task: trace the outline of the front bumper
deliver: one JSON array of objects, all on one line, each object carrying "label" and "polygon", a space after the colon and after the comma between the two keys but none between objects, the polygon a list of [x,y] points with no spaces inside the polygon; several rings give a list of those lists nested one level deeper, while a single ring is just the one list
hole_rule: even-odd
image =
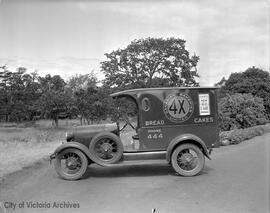
[{"label": "front bumper", "polygon": [[56,153],[54,153],[49,156],[50,160],[50,165],[52,161],[54,158],[55,160],[56,154]]},{"label": "front bumper", "polygon": [[[59,147],[55,150],[55,152],[49,156],[50,160],[50,163],[51,165],[51,161],[56,158],[56,156],[59,151],[58,149]],[[61,143],[62,145],[68,142],[65,141],[62,141]]]}]

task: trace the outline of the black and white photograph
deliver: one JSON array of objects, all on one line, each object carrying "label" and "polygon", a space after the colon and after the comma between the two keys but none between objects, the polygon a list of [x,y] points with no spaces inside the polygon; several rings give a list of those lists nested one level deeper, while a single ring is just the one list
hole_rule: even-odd
[{"label": "black and white photograph", "polygon": [[193,213],[270,213],[270,0],[264,0],[87,0],[0,0],[0,213]]}]

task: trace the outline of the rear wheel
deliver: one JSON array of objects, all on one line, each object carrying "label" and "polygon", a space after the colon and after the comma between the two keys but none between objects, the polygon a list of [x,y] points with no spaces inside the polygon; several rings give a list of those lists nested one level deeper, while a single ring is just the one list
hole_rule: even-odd
[{"label": "rear wheel", "polygon": [[177,173],[183,176],[192,176],[196,175],[203,169],[205,162],[205,158],[203,153],[199,147],[195,145],[187,143],[176,147],[172,154],[171,158],[171,162],[174,169]]},{"label": "rear wheel", "polygon": [[88,160],[84,153],[83,154],[80,150],[73,148],[69,148],[60,152],[56,157],[54,163],[56,171],[61,178],[68,180],[75,180],[79,179],[83,176],[87,169],[88,165]]},{"label": "rear wheel", "polygon": [[111,164],[118,162],[121,158],[123,154],[123,145],[120,138],[116,135],[112,133],[102,133],[93,138],[93,139],[90,144],[89,148],[91,155],[93,161],[100,165]]}]

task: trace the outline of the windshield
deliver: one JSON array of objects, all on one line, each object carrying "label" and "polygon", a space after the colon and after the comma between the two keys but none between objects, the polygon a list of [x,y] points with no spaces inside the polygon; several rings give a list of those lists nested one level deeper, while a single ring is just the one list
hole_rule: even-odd
[{"label": "windshield", "polygon": [[123,127],[129,129],[131,129],[130,128],[135,130],[136,131],[138,127],[138,109],[137,105],[132,98],[128,97],[123,97],[119,98],[116,98],[114,102],[114,104],[112,116],[113,116],[112,119],[113,121],[118,123],[120,127],[120,131]]}]

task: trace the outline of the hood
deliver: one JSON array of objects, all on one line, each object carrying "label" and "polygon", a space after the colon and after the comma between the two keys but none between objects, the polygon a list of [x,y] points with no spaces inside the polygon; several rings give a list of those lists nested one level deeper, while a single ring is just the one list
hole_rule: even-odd
[{"label": "hood", "polygon": [[82,143],[88,146],[93,137],[97,134],[101,132],[111,132],[117,135],[119,134],[117,124],[115,123],[111,124],[102,124],[92,125],[80,126],[73,129],[73,131],[67,134],[67,141],[71,141],[70,140]]}]

